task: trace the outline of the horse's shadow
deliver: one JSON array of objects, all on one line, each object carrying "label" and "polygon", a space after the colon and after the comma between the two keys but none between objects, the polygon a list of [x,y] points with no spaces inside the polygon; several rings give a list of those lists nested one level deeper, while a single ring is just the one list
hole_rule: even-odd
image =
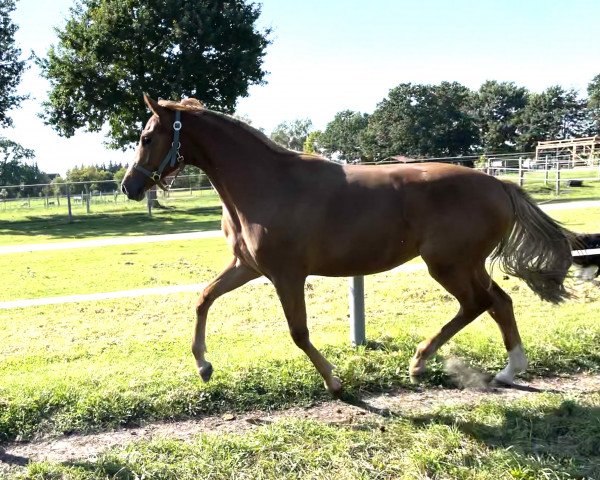
[{"label": "horse's shadow", "polygon": [[[420,430],[440,425],[459,430],[462,434],[494,451],[510,452],[517,463],[527,464],[533,462],[553,468],[559,464],[565,475],[580,478],[600,478],[600,407],[571,399],[564,399],[554,402],[503,403],[491,395],[484,408],[478,409],[477,404],[457,405],[450,410],[442,408],[426,413],[413,413],[403,410],[395,410],[373,406],[368,401],[357,398],[346,398],[341,400],[370,413],[388,419],[396,419],[409,422]],[[541,394],[564,394],[568,393],[557,389],[544,389],[523,385],[505,385],[490,383],[490,392],[499,392],[503,387]],[[495,421],[490,421],[490,410],[495,417]]]},{"label": "horse's shadow", "polygon": [[502,419],[500,423],[479,420],[477,414],[464,410],[465,416],[441,411],[412,417],[410,421],[416,426],[422,428],[437,425],[444,425],[458,430],[471,439],[492,449],[510,453],[518,463],[528,464],[533,460],[541,466],[564,469],[563,474],[577,478],[600,478],[600,407],[588,405],[572,400],[563,399],[558,405],[554,404],[541,406],[534,403],[523,405],[499,405],[493,408],[495,413]]},{"label": "horse's shadow", "polygon": [[8,465],[15,466],[19,466],[23,467],[27,465],[30,461],[28,457],[18,456],[20,455],[14,455],[7,453],[0,447],[0,463],[4,463]]}]

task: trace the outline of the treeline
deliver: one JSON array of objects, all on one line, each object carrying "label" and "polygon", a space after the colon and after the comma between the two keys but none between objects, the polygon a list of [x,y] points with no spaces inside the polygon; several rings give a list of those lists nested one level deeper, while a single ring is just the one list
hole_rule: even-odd
[{"label": "treeline", "polygon": [[[59,185],[65,183],[74,184],[70,191],[78,191],[83,189],[83,181],[91,191],[106,192],[111,192],[115,191],[126,172],[127,167],[119,163],[113,163],[112,161],[107,164],[75,167],[67,171],[65,177],[57,176],[52,181],[53,186],[56,194],[61,189],[65,189]],[[80,184],[78,187],[74,185]]]},{"label": "treeline", "polygon": [[403,83],[392,89],[371,114],[347,110],[339,112],[323,131],[312,131],[312,123],[305,119],[280,124],[271,135],[272,139],[289,148],[320,153],[331,158],[352,163],[378,161],[397,155],[418,158],[435,158],[490,153],[528,152],[534,150],[537,142],[544,140],[563,139],[600,134],[600,74],[588,84],[587,97],[581,98],[575,90],[553,85],[539,94],[510,82],[487,81],[475,92],[456,82],[443,82],[437,85]]}]

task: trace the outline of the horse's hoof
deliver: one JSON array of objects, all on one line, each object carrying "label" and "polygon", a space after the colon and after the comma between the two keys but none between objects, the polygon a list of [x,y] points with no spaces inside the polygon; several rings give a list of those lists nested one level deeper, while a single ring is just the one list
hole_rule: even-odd
[{"label": "horse's hoof", "polygon": [[325,385],[330,394],[331,394],[338,399],[341,395],[342,391],[342,385],[341,380],[337,377],[333,377],[332,376],[329,382],[325,382]]},{"label": "horse's hoof", "polygon": [[411,360],[409,367],[409,375],[412,383],[418,383],[419,379],[425,374],[426,370],[426,364],[424,360],[413,357]]},{"label": "horse's hoof", "polygon": [[199,373],[201,377],[204,382],[208,382],[212,376],[213,370],[212,364],[208,362],[206,362],[206,364],[199,368]]},{"label": "horse's hoof", "polygon": [[502,371],[497,374],[493,379],[491,383],[496,384],[502,386],[513,386],[514,384],[514,375],[511,375],[506,373]]}]

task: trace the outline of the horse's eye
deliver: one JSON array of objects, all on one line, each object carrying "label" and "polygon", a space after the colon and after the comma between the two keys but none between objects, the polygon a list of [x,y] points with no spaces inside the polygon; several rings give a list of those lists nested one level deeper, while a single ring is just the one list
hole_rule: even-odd
[{"label": "horse's eye", "polygon": [[147,136],[143,136],[145,137],[142,137],[142,145],[149,145],[151,142],[151,137]]}]

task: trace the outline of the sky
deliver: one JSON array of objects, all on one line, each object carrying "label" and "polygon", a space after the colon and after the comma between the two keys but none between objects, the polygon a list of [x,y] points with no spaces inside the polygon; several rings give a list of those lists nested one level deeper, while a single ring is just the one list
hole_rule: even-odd
[{"label": "sky", "polygon": [[[405,82],[435,84],[444,81],[456,81],[475,90],[486,80],[510,81],[536,92],[556,84],[585,93],[589,81],[600,72],[600,29],[596,27],[600,12],[600,0],[329,0],[263,0],[259,28],[272,28],[271,41],[265,59],[266,85],[250,87],[248,97],[239,100],[237,112],[268,133],[281,122],[308,117],[316,129],[323,129],[337,112],[348,109],[371,113],[393,87]],[[37,165],[45,172],[63,174],[73,166],[114,162],[128,163],[134,155],[131,150],[124,152],[106,149],[103,135],[79,131],[69,139],[60,137],[38,117],[49,88],[36,66],[32,65],[25,75],[18,91],[32,96],[21,108],[13,111],[14,128],[0,130],[0,134],[35,150]],[[55,27],[62,27],[74,2],[70,0],[17,0],[17,9],[11,17],[19,28],[15,39],[25,57],[32,51],[43,58],[49,46],[56,43]]]}]

